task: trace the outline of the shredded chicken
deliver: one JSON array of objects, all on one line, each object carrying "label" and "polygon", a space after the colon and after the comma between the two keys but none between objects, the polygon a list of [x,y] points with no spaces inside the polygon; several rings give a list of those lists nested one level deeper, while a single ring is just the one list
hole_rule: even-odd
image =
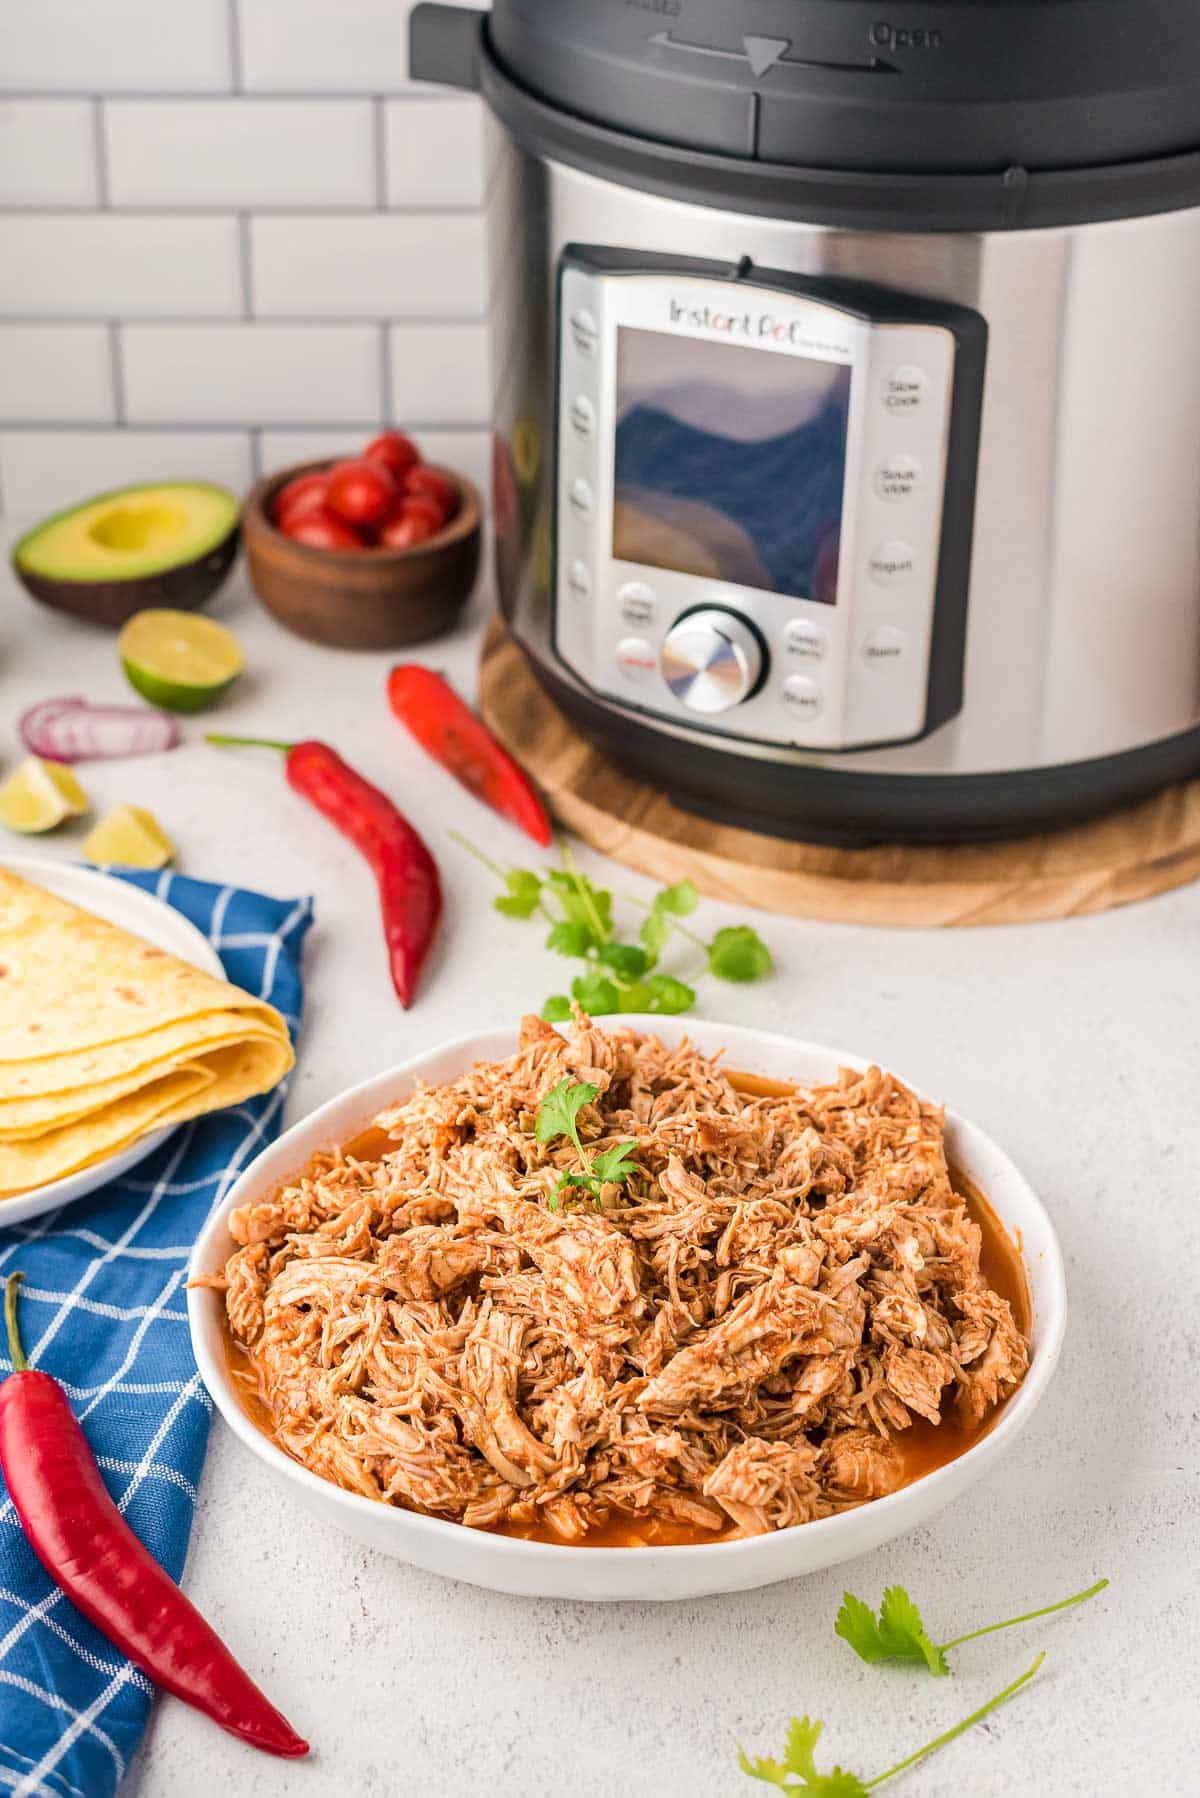
[{"label": "shredded chicken", "polygon": [[[980,1233],[948,1177],[941,1114],[882,1071],[842,1072],[836,1083],[763,1098],[738,1092],[715,1060],[628,1030],[599,1031],[580,1013],[567,1039],[535,1018],[524,1020],[517,1054],[438,1087],[423,1087],[376,1120],[390,1144],[378,1160],[331,1152],[269,1201],[234,1212],[229,1226],[239,1246],[220,1277],[232,1336],[247,1351],[281,1445],[315,1471],[356,1493],[473,1525],[548,1532],[569,1542],[622,1517],[675,1532],[750,1534],[791,1527],[885,1494],[905,1481],[901,1437],[916,1418],[976,1428],[1018,1386],[1028,1351],[1008,1305],[980,1273]],[[599,1089],[577,1120],[588,1154],[633,1141],[637,1168],[626,1184],[606,1183],[597,1199],[557,1181],[579,1163],[566,1139],[539,1144],[534,1127],[541,1099],[564,1075]]]}]

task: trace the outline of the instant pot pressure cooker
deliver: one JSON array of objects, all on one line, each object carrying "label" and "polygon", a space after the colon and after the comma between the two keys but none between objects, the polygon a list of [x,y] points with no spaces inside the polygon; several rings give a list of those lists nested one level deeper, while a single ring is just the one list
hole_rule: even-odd
[{"label": "instant pot pressure cooker", "polygon": [[964,0],[882,6],[842,0],[498,0],[491,11],[421,4],[412,15],[413,75],[481,92],[507,140],[489,198],[497,446],[496,557],[501,609],[540,680],[568,715],[626,765],[699,813],[787,836],[923,840],[1009,834],[1107,809],[1200,770],[1200,39],[1193,0]]}]

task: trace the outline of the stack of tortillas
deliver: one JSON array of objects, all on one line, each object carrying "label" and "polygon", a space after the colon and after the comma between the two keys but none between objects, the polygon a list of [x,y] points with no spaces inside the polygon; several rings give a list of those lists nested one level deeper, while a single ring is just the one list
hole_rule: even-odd
[{"label": "stack of tortillas", "polygon": [[115,1154],[147,1133],[238,1102],[274,1087],[294,1062],[285,1022],[274,1007],[0,868],[0,1199],[28,1191]]}]

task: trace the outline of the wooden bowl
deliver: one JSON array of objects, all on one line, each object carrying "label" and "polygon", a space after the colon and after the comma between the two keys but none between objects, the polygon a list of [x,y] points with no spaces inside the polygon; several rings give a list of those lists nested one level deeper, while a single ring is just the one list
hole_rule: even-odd
[{"label": "wooden bowl", "polygon": [[328,645],[364,649],[392,648],[419,643],[451,627],[471,594],[479,569],[482,515],[482,499],[474,484],[452,469],[438,468],[458,489],[460,504],[456,515],[437,535],[407,549],[327,550],[297,542],[283,535],[271,521],[274,500],[281,487],[297,477],[333,467],[336,457],[294,466],[262,478],[250,492],[243,510],[242,533],[252,587],[266,608],[288,628],[305,637]]}]

